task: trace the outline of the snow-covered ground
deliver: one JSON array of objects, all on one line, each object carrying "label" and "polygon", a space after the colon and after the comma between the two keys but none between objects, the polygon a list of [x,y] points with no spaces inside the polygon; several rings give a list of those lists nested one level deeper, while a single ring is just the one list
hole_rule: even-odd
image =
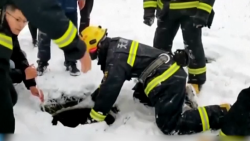
[{"label": "snow-covered ground", "polygon": [[[249,26],[250,22],[250,2],[247,0],[236,1],[232,0],[222,1],[224,0],[216,1],[215,8],[216,14],[212,29],[204,29],[203,35],[203,39],[206,55],[216,58],[216,62],[207,65],[207,80],[199,97],[199,105],[218,104],[225,102],[234,103],[240,90],[250,85],[250,56],[250,30]],[[52,118],[49,114],[40,111],[38,99],[32,97],[23,85],[17,85],[16,88],[19,94],[19,98],[18,102],[14,108],[16,120],[16,134],[33,134],[34,136],[29,136],[29,140],[47,140],[46,135],[51,140],[67,140],[71,139],[95,141],[96,140],[115,140],[119,141],[128,140],[144,141],[151,140],[169,140],[172,138],[164,136],[156,126],[153,115],[150,109],[146,109],[140,104],[134,102],[132,98],[132,92],[133,82],[126,82],[117,101],[121,110],[119,117],[113,125],[109,127],[103,123],[99,123],[90,125],[79,126],[76,128],[68,128],[61,125],[52,126],[51,122]],[[151,27],[145,26],[142,21],[143,12],[141,0],[96,0],[91,17],[91,24],[96,25],[100,25],[108,29],[109,35],[113,37],[118,36],[134,39],[147,44],[152,45],[156,23]],[[44,91],[46,98],[50,95],[52,97],[57,97],[59,92],[63,91],[67,93],[82,93],[88,91],[93,91],[99,84],[103,75],[94,61],[92,71],[77,77],[70,76],[69,73],[64,71],[65,69],[63,65],[64,58],[63,53],[56,45],[52,43],[52,58],[49,63],[49,67],[50,71],[42,76],[37,78],[38,87]],[[38,50],[31,45],[31,37],[27,26],[22,32],[19,37],[22,49],[26,51],[30,64],[34,63],[36,66],[37,54]],[[181,32],[179,32],[174,41],[174,49],[179,48],[183,48],[183,42]],[[204,134],[213,135],[216,133],[207,132]],[[20,140],[21,136],[16,136],[17,139]]]}]

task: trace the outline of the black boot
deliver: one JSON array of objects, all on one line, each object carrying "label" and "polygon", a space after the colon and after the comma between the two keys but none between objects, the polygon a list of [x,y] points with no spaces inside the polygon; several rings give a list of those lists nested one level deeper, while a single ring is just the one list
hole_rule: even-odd
[{"label": "black boot", "polygon": [[64,64],[66,68],[66,71],[69,71],[71,76],[79,76],[80,74],[80,72],[76,65],[76,61],[65,61]]},{"label": "black boot", "polygon": [[42,60],[37,60],[38,65],[37,70],[38,76],[42,76],[45,71],[46,71],[49,64],[47,63],[49,62],[41,61]]}]

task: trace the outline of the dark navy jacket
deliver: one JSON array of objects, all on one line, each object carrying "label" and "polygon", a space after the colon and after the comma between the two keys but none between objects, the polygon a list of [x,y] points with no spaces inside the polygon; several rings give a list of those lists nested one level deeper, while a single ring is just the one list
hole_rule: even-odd
[{"label": "dark navy jacket", "polygon": [[77,5],[77,0],[58,0],[61,5],[62,9],[66,12],[65,13],[77,12],[77,7],[78,3]]}]

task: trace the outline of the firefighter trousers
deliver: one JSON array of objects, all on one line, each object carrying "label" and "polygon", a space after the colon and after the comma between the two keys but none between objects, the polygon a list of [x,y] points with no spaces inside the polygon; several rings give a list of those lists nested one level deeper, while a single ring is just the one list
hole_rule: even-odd
[{"label": "firefighter trousers", "polygon": [[201,28],[195,28],[193,25],[193,21],[191,17],[187,16],[181,16],[174,19],[170,19],[167,17],[162,20],[158,20],[157,27],[155,32],[154,41],[154,47],[164,50],[169,51],[171,51],[173,43],[173,41],[180,26],[181,28],[185,47],[191,50],[195,59],[191,61],[188,67],[189,77],[189,83],[195,84],[199,84],[201,85],[205,83],[206,79],[206,62],[205,55],[202,42],[202,32]]},{"label": "firefighter trousers", "polygon": [[85,29],[85,28],[89,26],[90,20],[90,15],[93,7],[94,1],[95,0],[87,0],[85,6],[80,12],[81,18],[80,17],[80,22],[79,33],[81,33],[81,31]]},{"label": "firefighter trousers", "polygon": [[35,26],[31,23],[29,21],[28,26],[28,27],[30,31],[33,41],[36,40],[37,40],[37,30],[38,30],[36,26]]},{"label": "firefighter trousers", "polygon": [[[227,111],[220,107],[220,105],[213,105],[201,107],[197,108],[199,109],[194,109],[183,111],[183,106],[185,101],[186,93],[186,79],[187,75],[183,68],[181,68],[172,75],[169,78],[162,82],[157,83],[158,85],[151,90],[148,95],[149,100],[155,108],[156,123],[159,128],[164,134],[169,135],[178,134],[180,135],[196,133],[209,130],[216,130],[220,129],[221,125],[221,120],[227,112]],[[153,78],[146,83],[148,86],[150,82],[154,81],[160,77],[157,77],[163,74],[172,67],[162,65],[156,72],[162,72],[151,77]]]},{"label": "firefighter trousers", "polygon": [[[38,37],[38,52],[37,56],[39,59],[40,60],[44,62],[48,62],[50,60],[51,56],[51,49],[50,51],[51,45],[51,38],[45,33],[39,30]],[[77,28],[77,11],[69,13],[65,13],[66,17],[70,19]],[[70,59],[65,57],[65,61],[70,62],[76,62],[76,60],[70,60]]]},{"label": "firefighter trousers", "polygon": [[220,135],[223,136],[231,136],[246,137],[250,136],[250,94],[250,86],[249,88],[243,89],[239,94],[236,101],[232,106],[228,113],[229,114],[226,114],[222,121],[222,125]]}]

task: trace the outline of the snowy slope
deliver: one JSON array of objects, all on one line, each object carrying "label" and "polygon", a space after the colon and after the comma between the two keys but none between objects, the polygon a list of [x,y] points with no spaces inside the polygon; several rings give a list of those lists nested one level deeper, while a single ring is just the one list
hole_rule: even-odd
[{"label": "snowy slope", "polygon": [[[250,57],[248,57],[250,52],[250,28],[247,26],[250,22],[250,16],[249,12],[250,2],[243,0],[239,3],[232,0],[222,1],[216,1],[215,8],[216,16],[211,30],[204,29],[204,33],[203,41],[207,56],[215,57],[217,61],[207,65],[207,81],[203,88],[203,90],[199,96],[199,101],[200,105],[215,104],[219,104],[223,102],[228,102],[233,103],[239,91],[243,88],[250,86],[250,74],[248,73],[250,69]],[[51,118],[49,114],[40,111],[39,106],[39,101],[30,95],[29,91],[25,90],[24,85],[17,85],[16,88],[19,94],[18,104],[14,107],[16,120],[16,134],[31,134],[38,135],[34,138],[29,136],[30,140],[38,139],[43,139],[47,137],[40,137],[39,134],[47,134],[52,135],[50,140],[66,140],[74,138],[78,140],[107,140],[109,139],[122,141],[126,139],[139,141],[142,140],[166,140],[165,136],[159,131],[154,122],[154,118],[152,110],[144,107],[140,104],[134,102],[132,98],[132,92],[133,82],[126,82],[118,99],[119,106],[122,111],[115,123],[110,128],[103,123],[81,126],[73,129],[65,127],[61,125],[55,126],[51,125]],[[110,36],[122,36],[128,38],[134,39],[147,44],[152,45],[154,33],[156,25],[152,27],[148,27],[142,24],[142,15],[143,13],[141,0],[95,0],[95,4],[92,15],[91,22],[95,25],[100,25],[108,29]],[[52,58],[49,63],[50,71],[43,76],[37,78],[38,86],[45,92],[46,96],[57,97],[59,92],[63,91],[70,94],[75,93],[82,93],[88,91],[93,91],[98,85],[102,78],[102,74],[95,62],[93,62],[93,67],[91,72],[75,77],[70,76],[63,66],[64,57],[62,51],[58,49],[56,45],[52,44]],[[30,64],[34,63],[36,66],[37,54],[37,48],[33,48],[31,44],[31,37],[27,27],[22,32],[19,37],[22,48],[27,52]],[[183,48],[183,41],[180,31],[174,40],[174,49],[179,48]],[[211,135],[211,132],[205,133]]]}]

